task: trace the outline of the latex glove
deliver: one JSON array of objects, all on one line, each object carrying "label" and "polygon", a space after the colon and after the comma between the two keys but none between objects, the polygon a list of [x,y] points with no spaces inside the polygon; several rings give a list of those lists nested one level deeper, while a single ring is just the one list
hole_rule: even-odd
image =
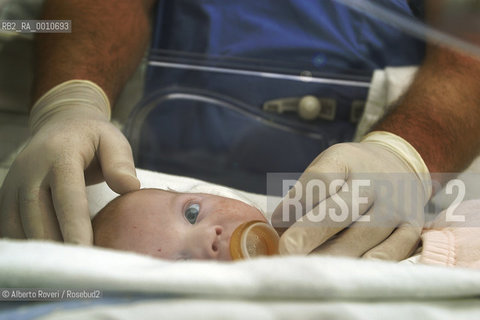
[{"label": "latex glove", "polygon": [[102,89],[90,81],[72,80],[56,86],[39,99],[33,107],[30,117],[31,138],[11,166],[0,191],[0,235],[4,237],[63,240],[70,243],[89,244],[93,243],[93,236],[86,194],[86,183],[100,182],[104,177],[110,187],[116,192],[120,194],[139,189],[140,185],[136,176],[131,149],[128,142],[121,132],[110,123],[110,110],[109,101]]},{"label": "latex glove", "polygon": [[[378,131],[367,135],[361,143],[345,143],[334,145],[323,152],[312,162],[275,210],[272,217],[272,224],[278,228],[288,228],[281,237],[279,250],[281,254],[308,254],[312,252],[331,255],[339,255],[394,260],[400,260],[408,256],[417,246],[424,221],[424,206],[432,194],[431,180],[427,167],[418,153],[407,141],[391,133]],[[326,188],[308,188],[307,183],[313,186],[315,181]]]}]

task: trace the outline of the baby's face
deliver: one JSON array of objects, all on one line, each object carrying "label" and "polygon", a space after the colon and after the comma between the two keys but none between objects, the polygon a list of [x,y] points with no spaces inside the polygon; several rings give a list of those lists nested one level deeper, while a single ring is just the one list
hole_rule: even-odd
[{"label": "baby's face", "polygon": [[120,197],[103,209],[93,221],[95,244],[105,247],[136,252],[167,259],[204,259],[231,260],[229,245],[230,238],[236,227],[245,222],[256,220],[267,221],[262,213],[257,209],[240,201],[213,195],[197,193],[180,193],[155,189],[143,189]]}]

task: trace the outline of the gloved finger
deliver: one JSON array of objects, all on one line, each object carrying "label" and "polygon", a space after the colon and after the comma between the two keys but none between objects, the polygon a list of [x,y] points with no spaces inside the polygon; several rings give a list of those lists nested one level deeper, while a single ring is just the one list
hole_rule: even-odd
[{"label": "gloved finger", "polygon": [[[363,255],[363,254],[383,241],[391,234],[394,228],[383,226],[373,226],[368,223],[370,222],[357,221],[338,235],[337,237],[328,241],[313,251],[312,253],[325,255],[342,256],[359,257]],[[364,217],[369,218],[373,210],[369,210],[369,213],[365,214]]]},{"label": "gloved finger", "polygon": [[20,214],[24,231],[27,238],[38,239],[46,239],[60,241],[62,240],[62,236],[58,224],[57,218],[52,203],[50,191],[47,187],[38,186],[36,187],[22,188],[19,193],[19,202]]},{"label": "gloved finger", "polygon": [[92,161],[84,171],[85,175],[85,181],[87,186],[103,182],[105,179],[102,172],[98,157],[94,157]]},{"label": "gloved finger", "polygon": [[362,258],[400,261],[410,256],[416,249],[420,240],[420,236],[422,229],[420,226],[415,226],[411,224],[402,224],[384,241],[364,254]]},{"label": "gloved finger", "polygon": [[71,161],[68,165],[66,164],[52,169],[50,180],[51,182],[51,190],[53,202],[60,228],[64,241],[70,243],[89,245],[93,244],[93,233],[88,206],[85,182],[84,178],[83,165],[75,161]]},{"label": "gloved finger", "polygon": [[313,209],[291,226],[280,238],[279,249],[280,254],[307,254],[319,246],[331,237],[339,232],[368,212],[375,200],[374,194],[372,188],[361,188],[353,190],[350,182],[343,185],[342,190],[321,202]]},{"label": "gloved finger", "polygon": [[19,207],[20,211],[20,215],[22,222],[23,227],[27,238],[31,238],[42,239],[44,236],[44,225],[43,225],[39,208],[40,207],[39,194],[40,186],[24,186],[19,189],[18,196]]},{"label": "gloved finger", "polygon": [[112,190],[120,194],[121,194],[140,189],[140,183],[136,176],[136,174],[131,147],[126,139],[120,131],[116,130],[112,130],[106,134],[103,134],[100,139],[99,150],[98,149],[100,163],[104,177],[107,183]]},{"label": "gloved finger", "polygon": [[287,193],[275,209],[272,215],[272,225],[277,228],[288,228],[304,215],[315,207],[319,203],[338,191],[341,187],[341,184],[332,185],[331,181],[338,180],[347,181],[348,171],[343,162],[339,161],[335,157],[325,156],[321,154],[305,171],[291,189]]},{"label": "gloved finger", "polygon": [[22,227],[21,219],[19,213],[17,192],[15,188],[9,190],[5,189],[5,183],[0,192],[0,199],[1,203],[0,210],[0,236],[3,237],[18,239],[25,239],[26,237]]}]

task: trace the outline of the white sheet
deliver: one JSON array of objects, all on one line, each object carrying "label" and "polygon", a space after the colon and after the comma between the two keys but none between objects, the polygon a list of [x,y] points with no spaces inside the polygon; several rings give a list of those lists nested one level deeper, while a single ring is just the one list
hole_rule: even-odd
[{"label": "white sheet", "polygon": [[453,269],[420,265],[405,265],[387,262],[327,257],[282,257],[257,259],[233,263],[229,262],[205,261],[172,262],[135,254],[104,249],[65,245],[49,242],[0,240],[0,253],[3,258],[0,263],[0,286],[19,287],[98,288],[105,290],[127,292],[141,292],[192,295],[212,296],[228,298],[317,299],[392,299],[407,298],[428,299],[434,298],[473,297],[480,295],[480,271]]},{"label": "white sheet", "polygon": [[[183,300],[197,308],[177,310],[182,317],[195,315],[199,308],[207,310],[209,306],[222,309],[225,305],[235,304],[237,316],[248,316],[256,307],[275,314],[287,306],[295,307],[297,315],[320,314],[335,311],[336,319],[356,318],[356,311],[369,310],[367,314],[374,316],[372,306],[401,306],[412,303],[419,308],[430,308],[432,315],[443,309],[450,310],[445,315],[452,315],[455,310],[467,314],[480,316],[480,272],[476,271],[416,265],[326,257],[283,257],[259,259],[234,263],[204,262],[199,261],[177,262],[164,261],[148,257],[98,248],[91,248],[36,241],[29,242],[0,240],[0,287],[92,288],[120,292],[178,295],[176,302]],[[147,303],[143,308],[157,312],[174,309],[174,305],[160,301]],[[402,319],[413,312],[404,307],[400,312],[389,314],[390,318]],[[95,307],[92,312],[98,312],[98,308],[114,310],[118,307]],[[142,312],[142,318],[152,318],[156,313],[150,314]],[[331,305],[342,306],[339,310],[332,309]],[[243,313],[242,305],[250,306]],[[203,305],[198,299],[209,301]]]},{"label": "white sheet", "polygon": [[99,307],[86,310],[62,312],[43,318],[51,320],[117,319],[128,320],[140,318],[144,320],[171,319],[193,319],[197,320],[228,319],[252,320],[257,319],[330,319],[363,319],[374,320],[397,319],[401,320],[410,319],[460,320],[465,319],[478,320],[479,316],[475,308],[478,300],[470,299],[451,301],[419,301],[399,300],[375,302],[361,301],[320,301],[270,300],[252,301],[223,299],[219,300],[197,299],[187,299],[158,300],[137,302],[128,305]]}]

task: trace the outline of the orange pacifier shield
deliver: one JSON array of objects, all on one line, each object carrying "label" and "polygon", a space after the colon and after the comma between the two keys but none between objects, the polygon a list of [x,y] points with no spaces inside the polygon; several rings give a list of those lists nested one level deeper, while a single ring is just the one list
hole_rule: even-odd
[{"label": "orange pacifier shield", "polygon": [[278,254],[279,236],[273,227],[266,223],[261,221],[251,221],[243,224],[236,228],[231,237],[230,244],[230,252],[233,260],[243,259],[247,259],[259,256],[269,256]]}]

